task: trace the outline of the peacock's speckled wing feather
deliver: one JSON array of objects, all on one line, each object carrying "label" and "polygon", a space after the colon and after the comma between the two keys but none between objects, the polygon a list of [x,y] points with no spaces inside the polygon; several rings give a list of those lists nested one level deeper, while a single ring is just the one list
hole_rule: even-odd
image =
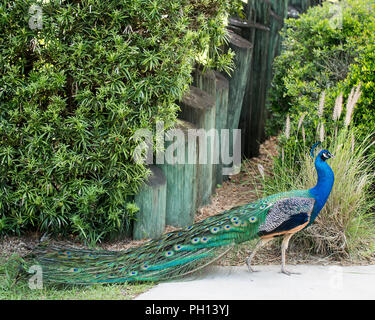
[{"label": "peacock's speckled wing feather", "polygon": [[32,263],[42,267],[44,281],[77,284],[84,284],[141,281],[154,281],[167,280],[186,275],[199,269],[211,263],[231,248],[234,244],[250,240],[257,237],[260,225],[264,225],[269,211],[278,200],[292,196],[307,196],[303,194],[283,193],[225,211],[220,214],[208,218],[183,229],[166,234],[141,246],[124,251],[84,250],[72,248],[44,247],[40,246],[35,249]]},{"label": "peacock's speckled wing feather", "polygon": [[264,235],[287,232],[304,224],[308,222],[316,202],[314,198],[300,197],[287,197],[289,198],[281,199],[277,200],[270,209],[263,224],[258,228],[258,234]]}]

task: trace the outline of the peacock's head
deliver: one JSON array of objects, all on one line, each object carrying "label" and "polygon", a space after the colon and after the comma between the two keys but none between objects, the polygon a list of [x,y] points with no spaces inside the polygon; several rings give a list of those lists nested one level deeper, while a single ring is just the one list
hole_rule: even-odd
[{"label": "peacock's head", "polygon": [[[333,157],[334,157],[328,150],[324,149],[320,151],[317,157],[318,158],[319,158],[323,161],[325,161]],[[317,146],[321,144],[321,142],[320,141],[313,145],[313,147],[311,149],[311,156],[314,157],[314,150]]]},{"label": "peacock's head", "polygon": [[333,157],[335,157],[327,150],[323,149],[323,151],[322,149],[318,155],[322,161],[325,161]]}]

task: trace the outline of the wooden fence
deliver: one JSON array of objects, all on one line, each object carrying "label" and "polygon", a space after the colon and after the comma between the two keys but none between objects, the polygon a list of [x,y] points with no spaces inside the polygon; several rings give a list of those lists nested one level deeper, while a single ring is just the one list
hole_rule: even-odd
[{"label": "wooden fence", "polygon": [[[210,163],[210,158],[206,163],[192,164],[198,162],[201,149],[205,146],[208,155],[212,155],[212,150],[233,150],[234,145],[241,143],[242,156],[247,158],[259,155],[259,147],[265,138],[264,128],[266,117],[266,99],[272,76],[272,64],[275,57],[279,54],[281,41],[279,32],[283,26],[283,21],[288,15],[288,7],[292,6],[299,12],[305,12],[309,6],[319,4],[322,0],[248,0],[245,10],[247,22],[231,17],[228,28],[230,42],[229,46],[235,53],[235,69],[230,77],[211,70],[204,73],[198,69],[193,75],[193,84],[187,94],[179,103],[181,110],[176,128],[183,132],[186,138],[191,129],[202,129],[206,131],[215,128],[220,135],[212,137],[213,141],[204,146],[198,143],[190,146],[186,140],[166,141],[166,148],[172,143],[177,143],[185,151],[182,163],[153,165],[149,167],[152,173],[148,181],[134,199],[140,209],[132,233],[134,239],[153,238],[160,236],[164,231],[166,224],[178,227],[186,227],[193,223],[195,214],[198,208],[209,203],[217,185],[227,178],[223,173],[223,168],[232,166],[224,166],[219,156],[219,163]],[[222,141],[220,134],[221,129],[229,129],[229,137],[232,137],[233,129],[241,128],[241,137]]]}]

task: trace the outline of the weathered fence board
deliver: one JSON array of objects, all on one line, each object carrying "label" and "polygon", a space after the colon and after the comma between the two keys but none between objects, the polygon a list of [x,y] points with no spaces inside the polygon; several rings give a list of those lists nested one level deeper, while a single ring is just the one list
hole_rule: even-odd
[{"label": "weathered fence board", "polygon": [[[234,61],[235,68],[231,75],[224,75],[227,79],[229,83],[228,103],[227,114],[227,127],[229,130],[229,154],[233,156],[232,152],[238,141],[234,141],[233,136],[233,130],[238,128],[247,82],[248,77],[251,72],[251,66],[253,47],[251,43],[237,34],[230,30],[228,30],[230,38],[229,47],[236,53]],[[230,165],[226,165],[223,167],[231,167],[231,163]]]},{"label": "weathered fence board", "polygon": [[178,227],[182,227],[190,225],[194,222],[194,218],[196,210],[196,200],[198,188],[197,183],[197,164],[189,164],[189,157],[191,162],[197,162],[197,146],[193,147],[188,144],[188,130],[196,129],[191,123],[178,119],[174,129],[170,130],[166,133],[167,139],[165,145],[165,163],[159,165],[165,175],[167,183],[166,214],[166,224]]},{"label": "weathered fence board", "polygon": [[[236,26],[241,28],[243,37],[253,42],[254,48],[251,72],[249,76],[239,126],[241,130],[242,138],[242,152],[245,157],[258,156],[260,144],[265,140],[265,133],[264,129],[267,112],[266,109],[266,100],[269,87],[272,80],[272,65],[275,57],[279,54],[281,46],[280,31],[283,26],[283,21],[287,17],[288,7],[288,0],[249,0],[247,4],[247,12],[248,22],[241,24],[236,22]],[[259,27],[255,28],[254,25],[260,25],[264,28]]]},{"label": "weathered fence board", "polygon": [[249,0],[247,6],[247,11],[248,23],[254,23],[262,25],[268,29],[253,28],[252,30],[244,30],[243,35],[254,44],[253,55],[251,71],[247,80],[247,86],[242,109],[241,118],[239,126],[241,130],[242,140],[242,154],[246,157],[258,156],[261,132],[264,128],[265,118],[264,119],[266,96],[266,85],[270,37],[270,16],[271,4],[267,1]]},{"label": "weathered fence board", "polygon": [[[223,180],[221,150],[222,150],[221,141],[221,129],[227,129],[228,102],[229,88],[229,82],[223,75],[216,71],[208,70],[204,72],[198,69],[194,74],[194,80],[193,84],[200,89],[203,90],[211,95],[215,98],[216,102],[215,128],[217,131],[218,135],[214,142],[214,150],[216,156],[215,159],[218,159],[218,163],[213,163],[213,170],[212,193],[214,193],[218,184],[222,184]],[[226,146],[223,146],[224,149]]]},{"label": "weathered fence board", "polygon": [[197,183],[198,187],[197,198],[197,209],[201,206],[209,203],[212,192],[213,161],[212,156],[214,149],[214,141],[215,137],[209,134],[209,130],[215,128],[216,104],[213,96],[198,88],[191,86],[189,92],[185,95],[180,103],[181,111],[179,118],[189,122],[198,128],[197,132],[200,136],[195,139],[191,139],[191,142],[194,141],[198,143],[198,149],[199,155],[198,159],[199,163],[197,166]]},{"label": "weathered fence board", "polygon": [[133,239],[155,238],[159,236],[163,233],[165,228],[166,214],[166,179],[162,170],[154,165],[150,165],[151,174],[148,179],[148,180],[143,186],[138,194],[134,198],[135,203],[140,209],[137,214],[137,217],[133,227]]},{"label": "weathered fence board", "polygon": [[222,184],[223,180],[223,164],[222,152],[226,152],[227,148],[225,144],[222,144],[226,142],[222,140],[222,136],[221,134],[223,129],[227,129],[227,122],[229,91],[229,81],[221,74],[215,71],[216,87],[216,118],[215,123],[219,134],[218,137],[218,142],[216,145],[217,149],[216,150],[219,154],[219,163],[214,165],[213,182],[215,186]]}]

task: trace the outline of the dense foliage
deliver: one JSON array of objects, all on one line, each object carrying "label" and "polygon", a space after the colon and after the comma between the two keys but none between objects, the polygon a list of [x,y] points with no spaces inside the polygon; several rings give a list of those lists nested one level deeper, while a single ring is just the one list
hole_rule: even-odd
[{"label": "dense foliage", "polygon": [[48,1],[22,0],[12,1],[0,0],[0,233],[8,232],[19,233],[26,229],[59,233],[75,232],[83,238],[94,242],[107,235],[125,229],[137,209],[129,201],[147,175],[146,167],[133,161],[133,152],[138,143],[131,138],[139,128],[155,130],[155,121],[164,121],[166,128],[174,124],[178,109],[177,102],[189,86],[193,66],[197,62],[211,68],[227,71],[231,68],[232,52],[222,52],[222,46],[226,37],[225,24],[228,11],[238,7],[239,1],[219,0],[106,0],[52,0]]},{"label": "dense foliage", "polygon": [[[346,0],[338,2],[324,2],[322,6],[313,7],[299,19],[289,19],[283,32],[284,40],[282,53],[275,61],[275,75],[273,81],[270,98],[270,109],[271,119],[268,126],[268,133],[273,134],[283,125],[288,112],[295,125],[305,113],[304,123],[305,129],[310,132],[316,128],[321,121],[327,126],[333,125],[332,112],[337,98],[342,91],[344,100],[348,98],[353,86],[357,86],[361,83],[362,94],[354,112],[354,125],[362,129],[361,140],[370,132],[375,132],[375,41],[374,37],[375,27],[374,2],[370,0]],[[323,121],[318,115],[318,106],[324,90],[326,104],[322,115]],[[315,135],[309,135],[307,143],[311,144],[315,139]],[[292,130],[297,130],[296,125]]]}]

